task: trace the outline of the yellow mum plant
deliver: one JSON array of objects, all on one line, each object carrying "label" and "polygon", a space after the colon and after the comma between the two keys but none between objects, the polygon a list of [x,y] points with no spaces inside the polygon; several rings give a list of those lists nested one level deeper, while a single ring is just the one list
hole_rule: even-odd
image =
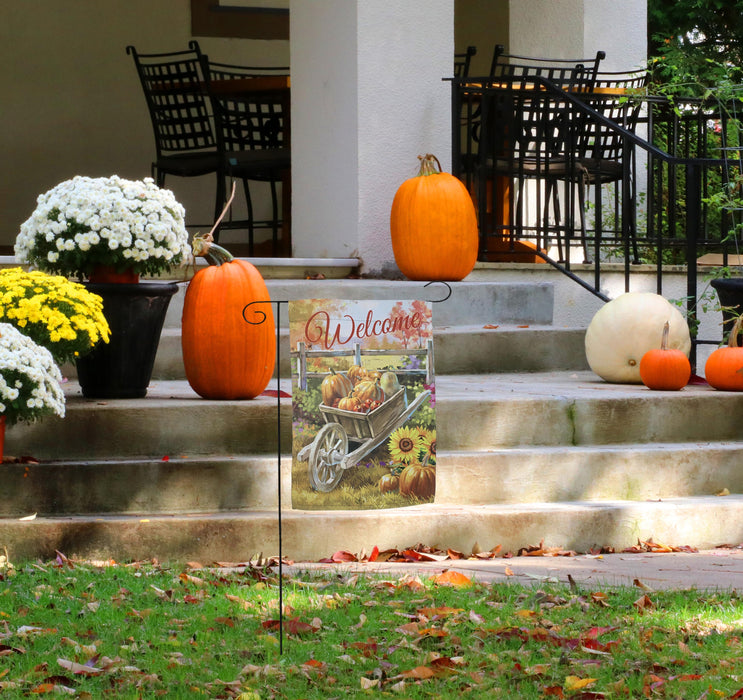
[{"label": "yellow mum plant", "polygon": [[85,287],[64,277],[37,271],[26,272],[20,268],[0,269],[0,322],[11,324],[39,345],[48,349],[58,364],[88,353],[100,341],[109,342],[110,329],[103,313],[103,303],[101,297],[88,291]]}]

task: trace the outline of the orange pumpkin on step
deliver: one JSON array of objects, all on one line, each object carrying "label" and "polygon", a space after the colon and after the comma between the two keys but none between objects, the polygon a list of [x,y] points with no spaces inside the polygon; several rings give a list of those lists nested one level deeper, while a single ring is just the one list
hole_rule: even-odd
[{"label": "orange pumpkin on step", "polygon": [[719,348],[712,352],[705,363],[705,378],[710,385],[718,390],[737,391],[743,391],[743,347],[738,346],[738,338],[743,328],[743,317],[738,317],[730,333],[728,346]]},{"label": "orange pumpkin on step", "polygon": [[236,259],[226,250],[203,237],[195,236],[193,243],[194,255],[205,257],[210,263],[208,267],[200,269],[193,277],[186,290],[182,318],[182,349],[186,378],[195,392],[206,399],[251,399],[263,392],[272,377],[276,358],[276,336],[273,311],[270,303],[257,304],[246,309],[246,305],[253,301],[270,302],[268,291],[260,272],[249,262]]},{"label": "orange pumpkin on step", "polygon": [[391,209],[391,239],[395,260],[402,273],[411,280],[431,280],[460,281],[471,272],[476,262],[478,249],[478,227],[474,204],[464,184],[451,174],[442,172],[438,159],[430,154],[419,156],[421,163],[418,175],[403,182],[396,192]]},{"label": "orange pumpkin on step", "polygon": [[679,390],[688,384],[691,374],[691,367],[688,358],[684,352],[678,349],[668,347],[670,324],[666,321],[663,329],[660,348],[647,351],[642,357],[640,362],[639,371],[642,382],[651,390]]}]

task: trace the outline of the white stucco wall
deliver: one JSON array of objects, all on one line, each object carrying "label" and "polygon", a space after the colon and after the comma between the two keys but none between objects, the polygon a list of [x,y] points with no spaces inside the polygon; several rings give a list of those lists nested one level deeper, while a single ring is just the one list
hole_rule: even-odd
[{"label": "white stucco wall", "polygon": [[[450,92],[442,78],[451,74],[453,44],[453,0],[407,0],[404,4],[391,0],[315,0],[311,3],[294,0],[291,9],[292,65],[292,121],[303,126],[292,137],[294,255],[302,257],[361,257],[365,274],[396,274],[389,233],[389,213],[396,188],[416,171],[417,155],[431,151],[439,156],[445,169],[450,163]],[[334,77],[343,79],[335,85]]]},{"label": "white stucco wall", "polygon": [[594,56],[598,50],[606,51],[606,58],[601,65],[601,70],[614,71],[630,69],[642,64],[646,57],[646,38],[647,16],[646,0],[529,0],[510,0],[510,11],[508,53],[559,58],[588,58]]},{"label": "white stucco wall", "polygon": [[583,0],[584,6],[583,45],[587,55],[594,55],[597,50],[606,51],[606,57],[601,66],[601,70],[610,71],[626,70],[645,65],[647,56],[647,0]]}]

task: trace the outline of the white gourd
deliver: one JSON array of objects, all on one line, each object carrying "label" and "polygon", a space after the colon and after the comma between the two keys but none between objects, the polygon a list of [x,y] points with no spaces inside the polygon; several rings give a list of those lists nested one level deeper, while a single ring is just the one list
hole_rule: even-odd
[{"label": "white gourd", "polygon": [[590,323],[585,336],[586,357],[591,370],[607,382],[618,383],[642,383],[639,371],[640,361],[646,351],[660,347],[665,321],[670,322],[668,347],[678,349],[688,355],[692,346],[688,325],[681,312],[661,295],[644,292],[631,292],[623,294],[607,303],[597,312]]}]

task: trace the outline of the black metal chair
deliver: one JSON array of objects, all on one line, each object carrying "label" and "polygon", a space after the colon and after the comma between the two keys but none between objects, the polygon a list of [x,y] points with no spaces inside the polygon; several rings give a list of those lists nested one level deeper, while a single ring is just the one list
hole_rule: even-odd
[{"label": "black metal chair", "polygon": [[470,65],[472,57],[478,52],[476,46],[471,45],[466,48],[465,52],[454,54],[454,77],[461,78],[469,76]]},{"label": "black metal chair", "polygon": [[598,51],[594,57],[582,59],[564,59],[535,57],[512,54],[506,54],[504,45],[498,43],[494,48],[493,56],[489,74],[491,78],[514,78],[525,79],[531,76],[535,76],[548,79],[560,86],[573,86],[575,79],[574,73],[577,66],[582,66],[581,78],[587,85],[597,75],[600,62],[607,56],[604,51]]},{"label": "black metal chair", "polygon": [[[217,141],[212,125],[208,98],[205,93],[200,50],[197,42],[191,41],[188,50],[168,53],[145,54],[139,53],[132,44],[126,47],[127,54],[132,55],[144,93],[154,133],[156,154],[151,166],[152,177],[159,186],[164,186],[166,175],[182,177],[196,177],[218,172],[220,161]],[[219,190],[219,178],[215,209],[215,219],[221,210],[220,203],[225,197]]]},{"label": "black metal chair", "polygon": [[[603,184],[622,183],[622,192],[617,184],[614,191],[612,212],[615,232],[620,230],[622,216],[628,217],[624,227],[630,237],[635,263],[639,258],[636,240],[636,206],[634,149],[632,149],[633,159],[627,164],[624,159],[624,134],[588,114],[578,115],[574,175],[578,190],[581,224],[581,239],[587,242],[587,196],[589,189],[593,186],[595,231],[603,231],[604,204],[603,199]],[[598,73],[591,89],[585,96],[578,95],[592,110],[629,132],[635,133],[640,119],[644,95],[648,80],[647,70],[626,72]],[[601,241],[595,240],[595,245],[600,246]],[[626,199],[625,206],[620,203]]]},{"label": "black metal chair", "polygon": [[[575,206],[571,190],[566,187],[564,207],[567,215],[563,217],[557,187],[558,181],[568,179],[575,166],[572,139],[576,138],[574,116],[565,97],[567,93],[577,94],[592,89],[603,52],[590,59],[547,59],[503,54],[503,46],[497,46],[491,66],[491,73],[483,91],[481,108],[476,175],[482,245],[480,259],[502,259],[506,240],[513,252],[519,239],[526,239],[533,250],[545,252],[553,236],[557,239],[559,257],[563,258],[562,243],[571,237]],[[536,181],[533,195],[534,223],[527,222],[525,189],[528,181]],[[496,257],[490,255],[488,238],[496,237]]]},{"label": "black metal chair", "polygon": [[[231,216],[221,223],[220,229],[247,228],[249,239],[249,255],[253,255],[255,229],[270,228],[272,232],[272,247],[274,256],[279,254],[279,229],[282,228],[283,239],[287,240],[290,223],[282,218],[277,186],[282,183],[282,197],[289,197],[291,161],[290,150],[289,89],[276,89],[269,86],[252,88],[250,79],[265,79],[273,76],[285,82],[289,71],[288,67],[266,67],[244,66],[212,62],[204,55],[202,62],[208,92],[213,106],[216,136],[220,155],[220,178],[226,183],[221,192],[227,192],[227,180],[238,179],[242,181],[247,205],[247,219],[241,220]],[[272,201],[272,216],[270,220],[256,220],[250,189],[250,181],[269,183]]]}]

